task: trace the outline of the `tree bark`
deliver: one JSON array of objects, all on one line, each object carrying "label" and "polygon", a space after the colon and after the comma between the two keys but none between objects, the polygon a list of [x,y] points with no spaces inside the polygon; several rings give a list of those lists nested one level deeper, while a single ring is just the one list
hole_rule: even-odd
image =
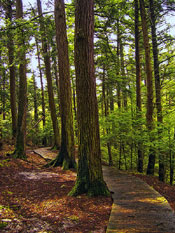
[{"label": "tree bark", "polygon": [[100,142],[99,131],[98,110],[96,94],[95,72],[94,69],[94,46],[93,42],[94,30],[94,0],[77,0],[75,6],[76,7],[75,14],[75,61],[76,79],[77,101],[78,129],[79,127],[79,143],[78,156],[79,160],[78,165],[78,171],[76,183],[69,195],[75,196],[81,194],[86,193],[91,196],[104,195],[109,195],[108,189],[103,179],[101,160]]},{"label": "tree bark", "polygon": [[[147,93],[147,111],[146,115],[147,125],[148,132],[150,136],[150,143],[152,143],[154,139],[152,135],[153,125],[153,86],[152,69],[151,62],[150,49],[148,33],[146,17],[145,5],[144,0],[140,0],[140,8],[142,23],[143,38],[144,42],[145,56],[146,65],[146,69]],[[154,174],[155,158],[155,152],[152,146],[150,146],[149,153],[149,160],[147,169],[147,173],[148,175],[152,175]]]},{"label": "tree bark", "polygon": [[121,40],[121,37],[120,39],[120,52],[121,64],[121,68],[122,84],[122,91],[123,101],[123,105],[126,110],[127,107],[127,96],[126,81],[126,77],[124,63],[124,57],[123,44]]},{"label": "tree bark", "polygon": [[58,150],[60,147],[60,135],[58,126],[58,122],[56,113],[56,109],[54,99],[53,89],[51,72],[50,57],[48,51],[48,46],[46,36],[45,25],[44,25],[42,12],[41,1],[39,0],[37,0],[38,13],[40,16],[40,28],[42,36],[42,47],[44,59],[45,68],[47,83],[48,92],[49,100],[49,104],[51,115],[52,122],[54,134],[55,141],[54,145]]},{"label": "tree bark", "polygon": [[[159,68],[158,49],[157,41],[156,24],[155,8],[155,4],[154,0],[149,0],[151,17],[151,25],[152,39],[153,51],[154,67],[155,81],[156,99],[157,116],[158,126],[158,135],[159,141],[161,144],[162,132],[161,128],[163,121],[162,111],[161,94],[161,90],[160,79]],[[159,155],[159,179],[160,181],[164,181],[165,179],[165,170],[164,159],[163,150],[162,152],[160,147],[158,151]]]},{"label": "tree bark", "polygon": [[6,71],[4,66],[3,70],[2,74],[3,72],[2,79],[2,110],[3,120],[6,120]]},{"label": "tree bark", "polygon": [[74,136],[73,125],[72,102],[72,95],[70,77],[70,71],[68,51],[68,45],[66,27],[66,20],[65,11],[64,0],[55,0],[55,16],[56,32],[56,36],[58,55],[59,77],[59,88],[60,98],[61,120],[61,147],[58,155],[54,162],[54,165],[62,166],[64,170],[65,169],[74,168],[76,167],[75,159]]},{"label": "tree bark", "polygon": [[[45,99],[44,90],[43,79],[41,67],[41,63],[39,44],[37,36],[36,35],[35,39],[37,51],[37,55],[38,65],[40,80],[41,87],[41,91],[42,107],[42,113],[43,119],[42,117],[43,126],[43,130],[45,127]],[[45,136],[42,139],[42,143],[45,147],[47,144],[47,140]]]},{"label": "tree bark", "polygon": [[[141,104],[141,76],[140,59],[140,55],[139,38],[139,13],[138,4],[138,0],[135,0],[135,50],[136,68],[136,104],[137,110],[136,108],[137,119],[141,118],[142,111]],[[142,173],[143,171],[143,155],[142,148],[142,144],[139,140],[138,144],[138,148],[137,150],[138,156],[137,171]],[[138,130],[140,131],[141,129],[140,122],[139,125]]]},{"label": "tree bark", "polygon": [[[18,45],[19,51],[18,49],[19,67],[19,91],[18,110],[18,114],[17,131],[16,144],[14,153],[14,157],[23,159],[26,158],[26,121],[27,101],[27,88],[26,69],[26,58],[24,46],[25,44],[24,37],[24,33],[22,28],[18,28]],[[20,0],[16,0],[16,18],[18,19],[22,19],[23,17],[23,8],[22,1]]]},{"label": "tree bark", "polygon": [[[10,29],[7,29],[7,37],[8,43],[7,41],[8,53],[9,66],[10,76],[10,102],[11,106],[12,124],[12,135],[15,140],[17,128],[17,114],[16,97],[16,90],[15,73],[14,56],[14,47],[13,36]],[[10,22],[12,22],[12,8],[13,2],[14,1],[10,0],[5,4],[6,6],[6,19],[9,19]]]},{"label": "tree bark", "polygon": [[[119,19],[117,19],[117,75],[116,73],[117,77],[118,78],[119,78],[120,72],[120,67],[119,69],[120,65],[120,32],[119,23]],[[121,86],[120,81],[121,80],[117,81],[117,99],[118,107],[120,110],[121,106]]]},{"label": "tree bark", "polygon": [[[106,118],[109,114],[109,106],[108,102],[106,98],[106,91],[105,76],[105,67],[103,67],[103,72],[102,87],[102,96],[103,98],[104,112]],[[108,139],[107,145],[108,151],[108,162],[109,166],[113,166],[112,156],[111,149],[111,143]],[[108,127],[106,130],[106,134],[109,135],[110,130]]]}]

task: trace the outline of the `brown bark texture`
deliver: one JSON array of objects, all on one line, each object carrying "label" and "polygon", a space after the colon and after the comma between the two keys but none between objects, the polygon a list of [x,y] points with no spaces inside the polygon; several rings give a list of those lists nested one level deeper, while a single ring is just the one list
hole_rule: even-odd
[{"label": "brown bark texture", "polygon": [[78,171],[76,183],[70,194],[75,196],[83,193],[87,193],[92,196],[103,195],[108,195],[109,192],[103,178],[101,162],[100,140],[99,135],[98,108],[97,104],[96,91],[96,87],[94,67],[94,45],[93,41],[94,31],[94,0],[85,1],[87,0],[76,0],[75,23],[75,60],[76,80],[77,102],[78,130],[79,128],[79,143],[78,156],[79,160],[78,165]]},{"label": "brown bark texture", "polygon": [[[135,50],[136,68],[136,96],[137,118],[139,119],[141,116],[141,110],[142,112],[141,103],[141,74],[140,59],[140,55],[139,38],[139,13],[138,0],[135,0]],[[143,171],[143,160],[142,143],[140,142],[138,142],[138,151],[137,149],[138,157],[137,170],[142,173]],[[141,126],[140,127],[139,125],[138,130],[141,130]]]},{"label": "brown bark texture", "polygon": [[[160,144],[161,142],[161,137],[162,139],[161,133],[162,135],[161,125],[163,122],[162,110],[161,91],[160,76],[159,67],[158,48],[157,39],[156,24],[155,5],[155,1],[153,0],[149,0],[150,7],[151,25],[152,39],[153,51],[154,69],[155,81],[156,99],[157,116],[158,126],[158,134]],[[160,181],[164,181],[165,179],[165,172],[164,157],[164,153],[159,147],[159,152],[158,150],[159,156],[159,179]]]},{"label": "brown bark texture", "polygon": [[62,165],[64,169],[74,168],[76,164],[75,161],[74,137],[73,124],[72,101],[72,95],[70,77],[70,71],[68,51],[68,44],[66,28],[66,20],[65,11],[64,0],[55,0],[55,16],[56,32],[56,36],[58,55],[59,78],[59,88],[60,98],[61,120],[61,146],[60,151],[56,159],[56,163],[58,163],[58,165]]},{"label": "brown bark texture", "polygon": [[51,70],[50,57],[48,50],[48,46],[46,36],[45,24],[44,26],[42,11],[41,2],[40,0],[37,0],[38,13],[40,16],[40,28],[42,36],[41,41],[42,39],[42,46],[43,54],[44,58],[45,70],[46,75],[48,92],[49,100],[49,104],[51,115],[52,122],[54,134],[55,144],[54,146],[58,149],[60,148],[60,135],[59,130],[57,117],[56,113],[56,109],[54,99],[53,89],[52,80]]},{"label": "brown bark texture", "polygon": [[[16,79],[14,60],[14,47],[13,36],[10,29],[7,28],[7,37],[8,43],[7,41],[8,53],[9,66],[10,76],[10,102],[11,106],[12,124],[12,135],[14,139],[16,137],[17,125],[17,115],[16,96],[16,86],[15,77]],[[6,19],[9,19],[10,22],[12,22],[12,9],[13,1],[9,0],[5,5],[6,11]]]},{"label": "brown bark texture", "polygon": [[[25,158],[26,156],[26,121],[27,101],[27,88],[26,69],[26,56],[24,47],[25,45],[24,36],[24,32],[22,28],[18,28],[18,49],[19,69],[19,85],[18,114],[17,131],[16,144],[14,153],[14,157],[21,158]],[[16,18],[18,19],[22,19],[23,17],[23,8],[22,1],[20,0],[16,0]]]},{"label": "brown bark texture", "polygon": [[[145,54],[146,70],[147,91],[147,111],[146,115],[148,132],[150,136],[150,143],[152,143],[154,139],[153,134],[152,136],[153,124],[153,84],[152,69],[151,62],[150,47],[149,42],[148,31],[145,6],[144,0],[140,0],[140,10],[142,22],[143,39],[144,43]],[[152,175],[154,174],[155,158],[155,152],[152,146],[150,146],[149,153],[149,160],[147,169],[147,173],[148,175]]]}]

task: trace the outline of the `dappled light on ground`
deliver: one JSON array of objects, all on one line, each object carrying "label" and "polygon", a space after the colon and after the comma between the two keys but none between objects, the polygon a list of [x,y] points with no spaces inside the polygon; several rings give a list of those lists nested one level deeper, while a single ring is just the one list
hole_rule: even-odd
[{"label": "dappled light on ground", "polygon": [[0,161],[4,165],[1,167],[0,180],[0,190],[2,190],[0,197],[0,227],[0,231],[6,233],[6,232],[11,233],[27,232],[32,233],[37,232],[48,232],[52,233],[59,232],[89,232],[93,231],[100,232],[104,232],[107,226],[111,208],[112,201],[110,197],[106,198],[104,197],[90,198],[85,195],[78,196],[77,198],[67,196],[74,184],[76,177],[76,173],[72,171],[63,171],[60,167],[54,168],[42,168],[46,161],[36,154],[28,151],[28,161],[10,158],[5,163],[6,157],[0,157]]}]

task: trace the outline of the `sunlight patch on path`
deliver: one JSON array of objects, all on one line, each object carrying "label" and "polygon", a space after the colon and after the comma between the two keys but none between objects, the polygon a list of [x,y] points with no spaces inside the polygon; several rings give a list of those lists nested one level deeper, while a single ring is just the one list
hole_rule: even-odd
[{"label": "sunlight patch on path", "polygon": [[114,232],[121,233],[149,233],[147,232],[156,233],[175,233],[175,216],[171,208],[166,199],[157,192],[151,187],[141,180],[125,172],[118,171],[116,168],[104,166],[103,169],[104,178],[109,188],[112,192],[113,202],[112,209],[106,233],[110,233]]},{"label": "sunlight patch on path", "polygon": [[55,173],[49,172],[20,172],[19,175],[21,175],[25,177],[25,179],[33,180],[46,179],[55,177],[56,178],[61,176]]}]

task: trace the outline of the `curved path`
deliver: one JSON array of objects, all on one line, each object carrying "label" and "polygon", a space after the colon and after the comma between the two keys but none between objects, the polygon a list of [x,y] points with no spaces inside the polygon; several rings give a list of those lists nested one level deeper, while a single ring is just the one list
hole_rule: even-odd
[{"label": "curved path", "polygon": [[[104,179],[112,193],[113,202],[112,209],[106,233],[111,233],[115,232],[120,233],[136,233],[134,232],[143,233],[175,233],[175,216],[173,212],[166,199],[157,192],[143,181],[136,177],[120,171],[113,167],[103,166],[103,171]],[[56,157],[57,153],[53,152],[47,148],[41,148],[33,151],[46,159],[52,159]]]},{"label": "curved path", "polygon": [[108,226],[106,232],[109,233],[115,232],[122,233],[132,233],[136,232],[143,233],[150,233],[154,232],[158,233],[162,232],[167,233],[175,233],[175,216],[170,206],[165,198],[144,182],[138,178],[134,176],[127,174],[123,172],[118,172],[116,168],[104,166],[103,169],[104,178],[109,188],[113,193],[113,204]]}]

